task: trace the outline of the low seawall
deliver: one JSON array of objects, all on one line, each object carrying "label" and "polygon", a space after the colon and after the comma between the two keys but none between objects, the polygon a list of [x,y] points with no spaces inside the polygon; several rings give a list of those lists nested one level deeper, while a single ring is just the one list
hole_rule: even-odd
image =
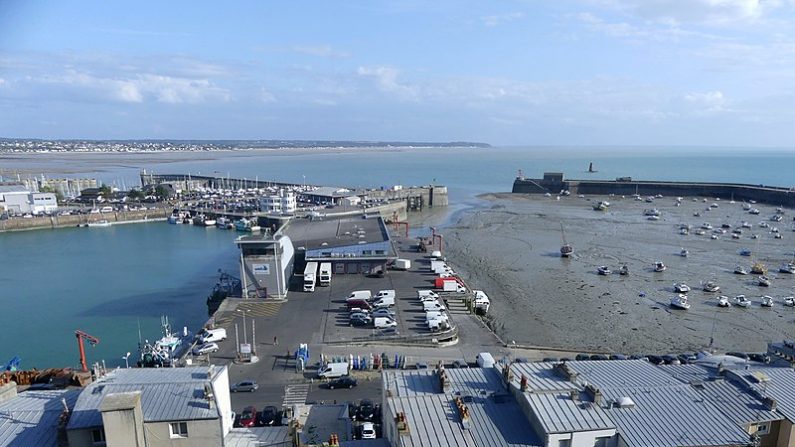
[{"label": "low seawall", "polygon": [[688,196],[715,197],[723,199],[733,199],[739,201],[748,201],[752,200],[780,206],[795,207],[795,190],[788,188],[760,185],[724,183],[642,181],[630,180],[625,181],[595,180],[576,180],[548,181],[544,179],[534,179],[518,178],[514,181],[512,193],[520,193],[541,194],[545,193],[558,194],[564,189],[573,194],[602,195],[614,194],[627,196],[637,194],[644,196],[661,194],[667,196]]},{"label": "low seawall", "polygon": [[156,209],[129,211],[120,211],[109,213],[90,214],[82,215],[54,216],[45,216],[29,218],[16,218],[4,220],[0,220],[0,232],[23,231],[29,230],[61,228],[76,227],[82,224],[104,220],[114,223],[122,223],[153,220],[162,220],[167,218],[170,213],[171,208],[165,207],[161,207]]}]

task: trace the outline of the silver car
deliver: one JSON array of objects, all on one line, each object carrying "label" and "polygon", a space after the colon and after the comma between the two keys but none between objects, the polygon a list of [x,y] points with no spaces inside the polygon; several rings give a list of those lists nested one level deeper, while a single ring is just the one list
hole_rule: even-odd
[{"label": "silver car", "polygon": [[394,318],[395,314],[395,312],[390,310],[387,308],[379,308],[375,310],[370,314],[372,318],[381,317]]},{"label": "silver car", "polygon": [[230,389],[231,392],[255,392],[258,388],[258,384],[253,381],[241,381],[243,382],[236,383],[231,386]]}]

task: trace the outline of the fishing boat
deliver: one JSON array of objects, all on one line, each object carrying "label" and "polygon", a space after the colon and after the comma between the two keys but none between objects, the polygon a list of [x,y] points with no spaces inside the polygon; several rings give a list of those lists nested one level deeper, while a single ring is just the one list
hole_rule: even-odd
[{"label": "fishing boat", "polygon": [[105,219],[93,222],[89,222],[86,226],[90,228],[105,227],[110,227],[111,223]]},{"label": "fishing boat", "polygon": [[182,356],[189,346],[189,340],[191,335],[185,327],[182,334],[176,334],[172,330],[167,316],[161,316],[161,326],[163,337],[153,343],[146,340],[143,343],[139,341],[139,350],[140,358],[138,362],[138,367],[170,367]]},{"label": "fishing boat", "polygon": [[746,275],[748,274],[748,270],[743,266],[738,265],[734,270],[734,273],[737,274],[742,275]]},{"label": "fishing boat", "polygon": [[183,215],[178,209],[174,209],[171,215],[167,218],[167,222],[170,224],[182,224],[184,219]]},{"label": "fishing boat", "polygon": [[207,298],[206,302],[209,314],[213,315],[227,297],[238,297],[242,296],[242,285],[241,280],[219,269],[219,278],[214,287],[211,293]]},{"label": "fishing boat", "polygon": [[704,283],[702,287],[703,291],[712,293],[717,292],[721,289],[720,288],[714,281],[706,281],[708,282]]},{"label": "fishing boat", "polygon": [[683,248],[682,248],[680,252],[680,256],[683,257],[688,257],[689,255],[689,251],[687,249]]},{"label": "fishing boat", "polygon": [[771,281],[769,277],[763,275],[758,277],[758,284],[759,286],[768,287],[771,285]]},{"label": "fishing boat", "polygon": [[784,306],[791,307],[795,307],[795,297],[791,296],[788,296],[783,298],[783,302]]},{"label": "fishing boat", "polygon": [[653,270],[656,272],[662,272],[666,270],[667,268],[667,266],[661,261],[656,261],[653,266]]},{"label": "fishing boat", "polygon": [[787,263],[782,264],[779,269],[779,272],[782,273],[792,274],[795,273],[795,263],[791,262],[787,262]]},{"label": "fishing boat", "polygon": [[690,291],[691,289],[687,284],[683,283],[676,283],[672,286],[674,287],[674,291],[678,293],[686,293]]},{"label": "fishing boat", "polygon": [[774,305],[774,299],[770,296],[764,295],[766,296],[762,296],[761,305],[764,307],[773,307]]},{"label": "fishing boat", "polygon": [[625,264],[621,266],[619,270],[619,275],[624,276],[630,275],[629,274],[629,270],[627,265]]},{"label": "fishing boat", "polygon": [[750,307],[751,303],[751,301],[747,299],[745,295],[737,295],[734,299],[734,304],[739,307],[746,308]]},{"label": "fishing boat", "polygon": [[234,222],[235,230],[243,232],[248,231],[251,225],[251,221],[244,217]]},{"label": "fishing boat", "polygon": [[680,294],[671,298],[670,305],[672,306],[670,307],[686,310],[690,308],[691,306],[686,295]]},{"label": "fishing boat", "polygon": [[565,235],[565,231],[563,227],[562,222],[560,225],[563,244],[560,249],[560,253],[561,257],[567,258],[573,255],[573,247],[567,241]]},{"label": "fishing boat", "polygon": [[233,224],[231,220],[231,219],[222,216],[218,218],[216,222],[216,226],[221,229],[229,229],[233,228]]},{"label": "fishing boat", "polygon": [[609,275],[613,272],[606,266],[599,266],[597,269],[597,273],[600,275],[605,275],[603,276]]},{"label": "fishing boat", "polygon": [[731,305],[728,297],[724,295],[722,295],[718,297],[718,307],[726,308],[731,307]]}]

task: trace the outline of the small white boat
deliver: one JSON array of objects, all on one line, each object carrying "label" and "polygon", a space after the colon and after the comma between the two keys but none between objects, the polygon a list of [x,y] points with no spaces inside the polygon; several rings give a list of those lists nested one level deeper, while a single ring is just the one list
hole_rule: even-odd
[{"label": "small white boat", "polygon": [[690,308],[690,304],[686,295],[680,294],[679,295],[672,297],[670,303],[671,307],[686,310]]},{"label": "small white boat", "polygon": [[680,293],[686,293],[690,291],[691,289],[687,284],[683,283],[675,283],[673,287],[675,292]]},{"label": "small white boat", "polygon": [[783,216],[779,214],[776,214],[770,218],[771,221],[776,222],[780,222],[783,220]]},{"label": "small white boat", "polygon": [[663,262],[661,261],[656,261],[654,264],[653,268],[655,272],[661,272],[666,270],[667,268]]},{"label": "small white boat", "polygon": [[599,211],[605,211],[609,207],[610,203],[606,201],[599,201],[593,204],[593,209]]},{"label": "small white boat", "polygon": [[247,230],[248,232],[252,232],[252,233],[261,231],[261,227],[258,225],[251,225]]},{"label": "small white boat", "polygon": [[710,238],[713,240],[715,240],[719,239],[719,236],[716,234],[712,234]]},{"label": "small white boat", "polygon": [[773,307],[774,303],[774,299],[770,296],[764,295],[766,296],[762,296],[761,306],[765,307]]},{"label": "small white boat", "polygon": [[701,225],[701,228],[705,230],[709,230],[713,229],[712,225],[710,223],[706,222]]},{"label": "small white boat", "polygon": [[717,292],[721,289],[720,288],[714,281],[709,281],[705,283],[704,282],[702,289],[706,292],[710,292],[712,293]]},{"label": "small white boat", "polygon": [[86,226],[90,228],[101,227],[110,227],[111,223],[105,219],[93,222],[89,222]]},{"label": "small white boat", "polygon": [[699,217],[701,216],[700,212],[697,211],[693,213],[694,218],[695,217]]},{"label": "small white boat", "polygon": [[609,275],[613,272],[606,266],[599,266],[597,269],[597,273],[600,275]]},{"label": "small white boat", "polygon": [[737,295],[734,299],[734,303],[738,306],[743,308],[747,308],[751,306],[751,301],[746,298],[745,295]]},{"label": "small white boat", "polygon": [[792,274],[795,273],[795,263],[789,262],[782,264],[779,269],[779,272],[782,273]]},{"label": "small white boat", "polygon": [[748,211],[748,212],[753,215],[759,215],[760,213],[759,209],[753,208]]},{"label": "small white boat", "polygon": [[651,216],[647,217],[647,220],[654,221],[659,221],[660,219],[660,217],[658,216]]},{"label": "small white boat", "polygon": [[791,296],[788,296],[783,298],[783,302],[784,306],[791,307],[795,307],[795,297]]},{"label": "small white boat", "polygon": [[751,250],[746,248],[742,249],[741,249],[739,253],[742,256],[750,256],[751,254]]},{"label": "small white boat", "polygon": [[687,235],[689,234],[689,230],[686,228],[680,228],[679,233],[681,235]]},{"label": "small white boat", "polygon": [[627,265],[625,264],[621,266],[619,270],[619,275],[624,276],[630,275],[629,274],[629,270]]},{"label": "small white boat", "polygon": [[216,225],[217,221],[214,219],[205,219],[204,222],[203,221],[205,227],[213,227]]},{"label": "small white boat", "polygon": [[747,203],[744,203],[743,205],[743,209],[746,210],[746,211],[751,209],[751,205]]},{"label": "small white boat", "polygon": [[746,275],[749,273],[747,269],[743,266],[738,265],[734,270],[734,273],[737,274],[742,275]]},{"label": "small white boat", "polygon": [[726,308],[731,307],[731,305],[728,297],[724,295],[722,295],[717,298],[718,300],[718,307]]},{"label": "small white boat", "polygon": [[680,252],[680,256],[683,257],[688,257],[689,255],[689,251],[687,249],[683,248],[682,248]]},{"label": "small white boat", "polygon": [[645,209],[644,211],[644,215],[647,216],[653,217],[654,216],[660,216],[661,214],[659,210],[655,208],[651,208],[653,209]]},{"label": "small white boat", "polygon": [[774,232],[774,238],[777,239],[782,239],[783,237],[780,233],[776,232],[775,234]]},{"label": "small white boat", "polygon": [[758,284],[759,286],[768,287],[771,285],[771,281],[769,277],[763,275],[758,277]]},{"label": "small white boat", "polygon": [[705,230],[701,229],[698,229],[693,232],[697,235],[704,235],[706,234]]},{"label": "small white boat", "polygon": [[739,239],[741,238],[740,234],[736,233],[732,233],[731,236],[732,239]]},{"label": "small white boat", "polygon": [[763,221],[759,223],[759,227],[764,228],[769,228],[769,224],[766,222]]},{"label": "small white boat", "polygon": [[743,221],[741,225],[744,228],[751,229],[752,227],[752,226],[749,222],[745,221]]}]

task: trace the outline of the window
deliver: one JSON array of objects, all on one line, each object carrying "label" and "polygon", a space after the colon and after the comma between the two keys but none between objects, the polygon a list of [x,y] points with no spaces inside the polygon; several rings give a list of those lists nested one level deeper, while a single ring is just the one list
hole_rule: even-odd
[{"label": "window", "polygon": [[757,425],[757,430],[755,433],[758,435],[762,435],[769,434],[769,427],[768,423],[765,423]]},{"label": "window", "polygon": [[176,422],[174,423],[170,423],[170,436],[173,440],[173,438],[188,438],[188,433],[187,422]]},{"label": "window", "polygon": [[101,429],[95,429],[91,431],[92,443],[93,446],[105,446],[106,444],[104,429],[100,428]]},{"label": "window", "polygon": [[560,439],[558,442],[558,447],[571,447],[571,439]]},{"label": "window", "polygon": [[607,447],[609,438],[607,437],[597,437],[594,442],[594,447]]}]

